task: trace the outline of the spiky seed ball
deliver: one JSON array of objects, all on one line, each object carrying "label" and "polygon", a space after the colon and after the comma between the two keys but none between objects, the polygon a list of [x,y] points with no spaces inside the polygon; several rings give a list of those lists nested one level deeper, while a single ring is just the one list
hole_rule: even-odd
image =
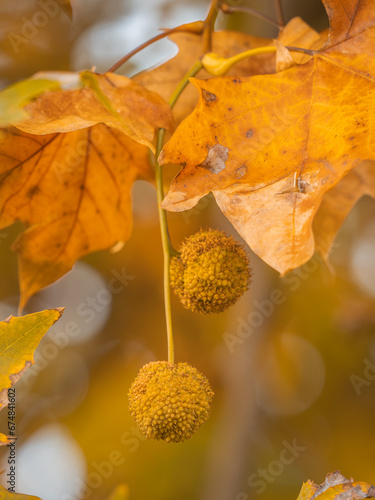
[{"label": "spiky seed ball", "polygon": [[243,247],[232,238],[220,230],[202,230],[186,239],[181,248],[180,256],[171,258],[170,273],[170,285],[186,309],[203,314],[222,312],[236,302],[248,288],[250,281],[250,271],[248,258]]},{"label": "spiky seed ball", "polygon": [[208,418],[212,399],[213,393],[206,377],[188,363],[184,362],[176,364],[169,363],[165,361],[158,361],[149,363],[142,367],[129,390],[129,406],[130,412],[142,433],[148,438],[170,442],[181,442],[190,438]]}]

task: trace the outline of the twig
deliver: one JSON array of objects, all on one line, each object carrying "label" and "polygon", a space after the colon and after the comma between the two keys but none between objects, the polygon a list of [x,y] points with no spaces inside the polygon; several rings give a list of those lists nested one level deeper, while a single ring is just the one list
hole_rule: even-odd
[{"label": "twig", "polygon": [[280,29],[284,26],[279,24],[279,23],[268,16],[260,12],[255,9],[249,7],[245,7],[239,6],[234,7],[227,4],[222,4],[221,8],[222,12],[226,14],[230,14],[238,12],[247,14],[252,15]]}]

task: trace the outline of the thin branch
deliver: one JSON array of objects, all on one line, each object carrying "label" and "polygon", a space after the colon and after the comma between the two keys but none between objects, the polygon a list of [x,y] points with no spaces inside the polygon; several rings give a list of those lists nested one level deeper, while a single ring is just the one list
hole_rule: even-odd
[{"label": "thin branch", "polygon": [[[137,47],[124,56],[109,68],[106,72],[113,72],[115,71],[132,57],[136,54],[144,49],[150,45],[166,37],[172,33],[179,32],[186,32],[200,34],[203,30],[203,23],[191,23],[190,27],[186,26],[186,29],[182,26],[170,29],[167,29]],[[202,27],[199,30],[198,25]]]},{"label": "thin branch", "polygon": [[258,18],[280,29],[284,26],[268,16],[260,12],[255,9],[248,7],[236,6],[234,7],[227,4],[222,4],[221,8],[222,12],[226,14],[230,14],[238,12],[248,14]]},{"label": "thin branch", "polygon": [[203,39],[203,53],[207,53],[212,51],[212,34],[217,17],[220,10],[220,6],[221,0],[212,0],[211,6],[206,18],[204,22]]},{"label": "thin branch", "polygon": [[285,22],[283,12],[281,0],[274,0],[278,23],[281,28],[282,28],[285,26]]}]

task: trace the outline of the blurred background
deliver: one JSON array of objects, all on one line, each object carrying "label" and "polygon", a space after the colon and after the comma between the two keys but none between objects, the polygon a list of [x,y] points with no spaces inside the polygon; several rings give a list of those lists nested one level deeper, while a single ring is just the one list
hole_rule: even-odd
[{"label": "blurred background", "polygon": [[[303,481],[323,482],[326,474],[339,468],[346,477],[375,483],[375,439],[373,429],[375,406],[375,207],[373,200],[363,197],[344,224],[334,245],[329,269],[317,256],[282,279],[250,251],[253,281],[249,292],[226,313],[205,318],[186,311],[173,297],[173,315],[177,361],[188,361],[208,377],[215,392],[211,418],[191,440],[180,445],[145,440],[138,432],[127,408],[127,390],[143,363],[167,358],[163,303],[161,246],[154,187],[140,180],[133,187],[134,229],[131,239],[118,253],[98,252],[77,263],[69,274],[34,297],[27,306],[26,313],[65,305],[64,316],[44,338],[35,355],[36,363],[17,384],[17,492],[38,495],[44,500],[104,500],[118,483],[128,483],[131,500],[229,500],[296,499]],[[41,70],[77,70],[95,67],[102,72],[123,55],[158,32],[158,27],[169,27],[205,18],[209,1],[127,0],[72,0],[73,22],[62,9],[50,10],[44,25],[47,0],[0,0],[0,88]],[[169,216],[172,238],[175,246],[202,227],[218,227],[240,239],[209,195],[190,211]],[[0,232],[0,319],[16,313],[18,301],[17,262],[10,246],[22,227],[15,225]],[[321,1],[283,1],[285,20],[298,15],[319,31],[329,26]],[[146,50],[118,71],[129,76],[174,56],[177,47],[165,40]],[[219,16],[218,27],[244,31],[258,36],[275,37],[276,29],[250,16]],[[249,5],[275,18],[273,0],[233,1],[232,5]],[[7,449],[0,448],[0,470],[6,470]],[[35,15],[41,25],[34,33],[28,23]],[[6,424],[7,410],[0,413],[1,430]]]}]

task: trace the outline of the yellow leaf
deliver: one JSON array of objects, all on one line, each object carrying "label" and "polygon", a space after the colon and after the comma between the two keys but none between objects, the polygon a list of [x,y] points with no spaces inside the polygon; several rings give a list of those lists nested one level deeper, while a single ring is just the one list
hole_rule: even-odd
[{"label": "yellow leaf", "polygon": [[98,75],[84,72],[81,79],[87,86],[83,88],[46,93],[25,107],[31,118],[16,124],[17,129],[5,129],[0,139],[0,227],[5,227],[17,221],[23,222],[27,229],[13,246],[19,254],[19,266],[21,296],[20,307],[24,306],[29,297],[67,272],[78,258],[93,251],[110,247],[129,238],[132,229],[131,190],[133,182],[140,177],[153,180],[154,175],[149,163],[149,152],[145,145],[154,150],[153,140],[156,127],[172,128],[172,116],[169,106],[159,95],[124,77],[112,74]]},{"label": "yellow leaf", "polygon": [[[280,33],[277,39],[282,45],[303,48],[313,50],[317,50],[321,49],[326,41],[328,33],[319,34],[299,17],[295,17],[289,21]],[[291,56],[295,63],[300,64],[304,63],[310,60],[312,56],[299,52],[290,52]]]},{"label": "yellow leaf", "polygon": [[15,493],[10,492],[1,486],[0,487],[0,500],[42,500],[38,497],[34,496],[21,494]]},{"label": "yellow leaf", "polygon": [[0,434],[0,446],[3,446],[8,444],[8,443],[13,439],[1,433]]},{"label": "yellow leaf", "polygon": [[31,134],[49,134],[59,132],[68,132],[89,127],[101,123],[124,133],[134,140],[149,147],[153,152],[155,148],[153,143],[155,127],[161,127],[171,130],[172,126],[172,120],[170,108],[164,100],[157,94],[148,90],[132,80],[122,76],[110,73],[99,75],[86,71],[81,74],[81,79],[85,86],[79,89],[67,90],[45,93],[24,108],[31,117],[15,124],[18,129]]},{"label": "yellow leaf", "polygon": [[[135,76],[133,80],[143,85],[150,90],[156,92],[167,101],[177,85],[191,67],[202,55],[203,39],[201,35],[189,33],[174,33],[168,37],[180,48],[178,54],[167,62],[151,70],[145,71]],[[237,32],[225,31],[213,32],[212,42],[214,51],[225,57],[230,57],[246,50],[271,44],[272,40]],[[228,72],[237,76],[270,73],[275,72],[275,57],[273,53],[243,60]],[[197,91],[189,85],[184,91],[173,110],[175,120],[177,124],[192,111],[198,100]],[[211,76],[203,69],[196,75],[200,78],[208,78]]]},{"label": "yellow leaf", "polygon": [[315,248],[324,259],[327,260],[335,237],[339,229],[353,207],[360,198],[366,194],[375,198],[375,163],[372,161],[365,161],[351,171],[333,188],[324,195],[322,202],[314,218],[313,224],[313,228],[315,239]]},{"label": "yellow leaf", "polygon": [[375,488],[371,484],[364,482],[354,482],[345,478],[339,471],[335,471],[335,472],[327,474],[325,482],[320,485],[317,485],[310,480],[306,483],[303,484],[301,491],[297,500],[310,500],[314,499],[325,500],[344,500],[348,498],[355,500],[359,500],[365,498],[373,498],[375,495]]},{"label": "yellow leaf", "polygon": [[183,168],[174,180],[162,205],[167,210],[180,211],[192,208],[203,196],[212,191],[220,208],[255,253],[282,274],[301,265],[311,257],[315,248],[312,222],[325,193],[334,187],[348,171],[365,159],[375,159],[371,129],[374,120],[375,70],[375,25],[375,12],[369,7],[369,19],[363,15],[362,6],[371,4],[365,1],[351,21],[349,37],[334,45],[326,45],[306,63],[273,75],[258,75],[248,78],[221,77],[204,81],[192,79],[193,83],[200,92],[200,101],[193,113],[182,122],[160,155],[160,162],[183,164]]},{"label": "yellow leaf", "polygon": [[62,307],[57,309],[47,310],[31,314],[21,317],[15,317],[11,316],[0,323],[0,410],[8,404],[7,390],[14,385],[22,375],[26,369],[34,364],[33,356],[34,352],[42,338],[46,334],[48,330],[60,317],[63,311]]},{"label": "yellow leaf", "polygon": [[45,79],[35,79],[31,78],[26,80],[21,81],[10,86],[0,92],[0,127],[8,126],[10,124],[28,118],[28,115],[24,108],[30,101],[45,92],[60,89],[60,84],[56,81]]},{"label": "yellow leaf", "polygon": [[313,481],[309,480],[305,483],[304,482],[298,497],[297,500],[310,500],[311,498],[315,493],[318,488],[318,484],[317,486]]}]

